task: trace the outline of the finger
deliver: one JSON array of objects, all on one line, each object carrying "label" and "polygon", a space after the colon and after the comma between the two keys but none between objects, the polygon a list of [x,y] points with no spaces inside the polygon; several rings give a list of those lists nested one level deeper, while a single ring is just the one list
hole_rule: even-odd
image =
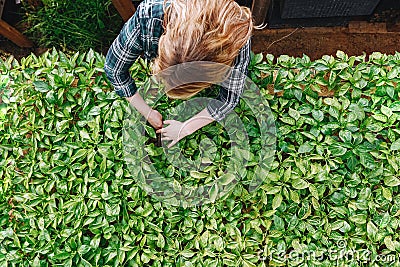
[{"label": "finger", "polygon": [[164,124],[170,124],[176,121],[174,120],[166,120],[165,119]]},{"label": "finger", "polygon": [[162,136],[161,139],[163,141],[168,141],[173,140],[173,138],[166,136]]},{"label": "finger", "polygon": [[157,130],[156,129],[156,133],[160,133],[163,134],[164,133],[165,135],[166,129],[167,128],[161,128]]},{"label": "finger", "polygon": [[156,130],[162,128],[162,124],[157,122],[149,123],[153,126],[152,127],[156,129]]},{"label": "finger", "polygon": [[163,124],[163,120],[161,119],[157,122],[158,127],[159,128],[157,129],[162,128]]},{"label": "finger", "polygon": [[178,141],[176,140],[172,141],[168,146],[168,148],[170,148],[175,145]]}]

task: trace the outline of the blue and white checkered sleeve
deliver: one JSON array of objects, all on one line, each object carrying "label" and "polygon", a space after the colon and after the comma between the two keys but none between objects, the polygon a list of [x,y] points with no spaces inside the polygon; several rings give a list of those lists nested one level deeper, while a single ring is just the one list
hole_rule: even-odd
[{"label": "blue and white checkered sleeve", "polygon": [[229,78],[221,84],[221,87],[218,98],[214,100],[211,100],[207,107],[207,110],[213,119],[220,121],[224,119],[226,115],[234,109],[240,100],[240,96],[242,95],[245,83],[247,71],[250,59],[251,41],[249,40],[246,45],[241,48],[238,55],[235,60],[234,65],[230,74]]},{"label": "blue and white checkered sleeve", "polygon": [[106,60],[104,70],[109,80],[114,87],[116,93],[120,96],[125,97],[129,97],[135,94],[137,90],[136,84],[135,83],[129,72],[130,67],[141,54],[143,50],[140,25],[138,17],[140,13],[139,7],[135,14],[126,22],[117,38],[113,42],[106,56]]}]

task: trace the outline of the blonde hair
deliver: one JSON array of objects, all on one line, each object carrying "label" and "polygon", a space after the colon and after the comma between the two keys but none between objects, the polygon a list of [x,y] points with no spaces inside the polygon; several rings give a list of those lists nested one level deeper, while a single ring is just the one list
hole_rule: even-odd
[{"label": "blonde hair", "polygon": [[[252,33],[253,25],[252,17],[249,8],[240,6],[233,0],[172,0],[168,7],[164,7],[165,11],[164,18],[164,34],[160,37],[158,51],[158,57],[154,60],[153,71],[156,74],[161,72],[172,66],[187,62],[200,61],[214,62],[227,65],[232,66],[240,50],[247,42],[250,38]],[[189,83],[181,85],[180,78],[173,74],[177,72],[171,72],[167,79],[164,78],[164,83],[166,87],[166,93],[169,97],[183,99],[188,98],[196,94],[210,85],[210,83],[202,82]]]}]

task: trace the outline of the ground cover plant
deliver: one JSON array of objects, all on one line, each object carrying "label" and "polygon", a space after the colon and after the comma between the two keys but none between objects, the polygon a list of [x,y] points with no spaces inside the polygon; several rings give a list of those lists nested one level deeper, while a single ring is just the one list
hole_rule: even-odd
[{"label": "ground cover plant", "polygon": [[[256,192],[249,193],[240,182],[226,195],[210,204],[188,208],[171,206],[155,200],[142,189],[127,168],[123,156],[122,138],[124,114],[128,109],[128,104],[114,94],[103,73],[104,56],[92,51],[67,56],[61,52],[52,50],[39,57],[32,55],[18,62],[12,58],[0,62],[0,89],[2,93],[0,113],[0,266],[378,266],[397,265],[400,251],[399,225],[400,207],[399,189],[400,143],[400,89],[399,84],[400,54],[388,55],[379,53],[350,57],[342,52],[313,61],[306,56],[298,58],[257,54],[252,57],[249,73],[252,80],[259,86],[273,113],[277,132],[276,151],[265,181]],[[154,143],[154,131],[147,127],[147,133],[140,136],[148,143],[144,149],[154,158],[162,157]],[[196,156],[197,143],[189,141],[210,134],[205,128],[193,138],[180,142],[189,158]],[[142,84],[149,72],[145,61],[140,60],[132,67],[132,73]],[[181,173],[181,180],[199,181],[215,171],[211,165],[210,172]],[[257,126],[248,127],[253,156],[257,157]],[[214,144],[229,143],[221,129],[217,127],[218,133],[212,133]],[[252,116],[240,105],[235,111],[242,111],[244,124],[251,125]],[[158,163],[166,178],[180,171]],[[170,106],[160,102],[158,109],[165,113]],[[255,167],[249,164],[244,175],[251,175]],[[222,155],[230,146],[222,146]],[[221,155],[221,163],[228,158]]]}]

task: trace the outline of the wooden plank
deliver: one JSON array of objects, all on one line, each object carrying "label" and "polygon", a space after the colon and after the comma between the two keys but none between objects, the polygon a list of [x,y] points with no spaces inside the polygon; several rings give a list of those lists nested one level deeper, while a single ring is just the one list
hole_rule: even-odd
[{"label": "wooden plank", "polygon": [[306,27],[278,29],[271,29],[267,28],[263,30],[255,31],[252,40],[252,50],[256,53],[262,52],[265,54],[269,53],[278,56],[283,54],[296,57],[301,57],[305,54],[313,60],[321,58],[324,55],[336,55],[337,50],[341,50],[349,55],[355,55],[370,54],[377,51],[388,54],[393,54],[397,51],[400,51],[400,25],[397,31],[393,28],[385,32],[382,24],[374,25],[369,24],[362,26],[369,28],[368,32],[358,33],[353,33],[354,29],[347,27]]},{"label": "wooden plank", "polygon": [[32,41],[27,38],[21,33],[16,29],[10,25],[6,22],[0,19],[0,34],[10,40],[17,45],[21,47],[32,47],[33,45]]},{"label": "wooden plank", "polygon": [[379,23],[370,23],[366,21],[351,21],[348,26],[350,34],[351,33],[388,33],[387,29],[386,24],[385,22]]},{"label": "wooden plank", "polygon": [[134,14],[136,10],[132,2],[132,0],[112,0],[113,5],[121,16],[124,21],[126,21]]}]

